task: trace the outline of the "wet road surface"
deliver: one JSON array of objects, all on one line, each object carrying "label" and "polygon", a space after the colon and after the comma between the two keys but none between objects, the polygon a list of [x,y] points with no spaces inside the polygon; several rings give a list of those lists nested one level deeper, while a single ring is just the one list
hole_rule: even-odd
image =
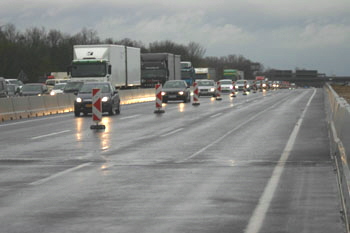
[{"label": "wet road surface", "polygon": [[200,107],[171,101],[164,106],[165,114],[154,115],[155,103],[123,105],[120,115],[102,117],[107,130],[98,132],[90,130],[91,117],[74,117],[72,113],[4,123],[0,124],[0,231],[9,233],[34,232],[160,232],[248,232],[315,232],[319,233],[345,232],[341,214],[336,178],[330,153],[327,124],[324,107],[324,97],[322,88],[272,91],[244,96],[240,94],[234,99],[225,94],[222,101],[217,101],[213,98],[200,97]]}]

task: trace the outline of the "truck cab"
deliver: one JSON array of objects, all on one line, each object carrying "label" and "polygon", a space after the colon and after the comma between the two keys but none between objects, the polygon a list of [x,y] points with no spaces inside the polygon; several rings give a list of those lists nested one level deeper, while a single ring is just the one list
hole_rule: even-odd
[{"label": "truck cab", "polygon": [[183,61],[182,63],[181,61],[181,79],[186,81],[187,85],[190,86],[193,84],[193,80],[195,79],[195,72],[194,67],[193,67],[191,62],[187,61]]},{"label": "truck cab", "polygon": [[75,81],[92,82],[111,82],[114,87],[119,88],[128,88],[135,87],[140,85],[140,48],[129,47],[122,45],[103,44],[101,45],[74,45],[73,50],[73,60],[68,70],[71,80]]}]

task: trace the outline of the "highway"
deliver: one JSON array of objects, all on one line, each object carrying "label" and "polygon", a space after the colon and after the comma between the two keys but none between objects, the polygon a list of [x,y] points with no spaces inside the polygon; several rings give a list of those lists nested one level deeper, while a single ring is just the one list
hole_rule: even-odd
[{"label": "highway", "polygon": [[303,89],[270,91],[231,98],[226,94],[221,101],[201,96],[199,106],[194,106],[190,103],[170,102],[164,106],[165,114],[154,114],[155,102],[123,105],[120,115],[104,116],[102,122],[106,127],[106,131],[94,131],[89,128],[93,123],[91,117],[76,117],[71,113],[0,123],[0,232],[9,233],[67,232],[102,233],[118,232],[167,233],[179,232],[224,233],[241,232],[250,233],[313,232],[322,233],[345,232],[345,227],[342,219],[338,186],[330,152],[323,89]]}]

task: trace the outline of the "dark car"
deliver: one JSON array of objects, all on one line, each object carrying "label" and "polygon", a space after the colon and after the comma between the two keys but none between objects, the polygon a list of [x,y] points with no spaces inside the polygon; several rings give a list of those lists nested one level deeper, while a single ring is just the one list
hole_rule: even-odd
[{"label": "dark car", "polygon": [[21,90],[20,96],[41,96],[47,94],[48,94],[48,89],[46,85],[41,83],[26,83],[28,84],[24,84]]},{"label": "dark car", "polygon": [[75,116],[80,116],[81,111],[85,115],[92,112],[92,89],[96,88],[101,89],[101,91],[102,113],[106,112],[110,115],[113,115],[114,113],[119,114],[120,112],[120,98],[118,92],[109,82],[93,82],[89,83],[85,83],[78,92],[77,97],[74,103],[74,112]]},{"label": "dark car", "polygon": [[163,85],[162,94],[162,103],[166,103],[170,100],[181,100],[185,103],[190,102],[191,100],[190,90],[187,85],[186,81],[182,80],[169,80]]},{"label": "dark car", "polygon": [[83,85],[85,83],[82,81],[68,81],[65,86],[63,90],[64,93],[72,93],[77,94]]},{"label": "dark car", "polygon": [[4,78],[0,77],[0,98],[3,97],[7,97],[7,85]]}]

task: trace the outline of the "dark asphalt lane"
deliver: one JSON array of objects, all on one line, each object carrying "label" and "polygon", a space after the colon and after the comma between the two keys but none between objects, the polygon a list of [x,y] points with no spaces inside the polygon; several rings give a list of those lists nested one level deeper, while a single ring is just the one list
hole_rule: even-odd
[{"label": "dark asphalt lane", "polygon": [[164,106],[165,113],[160,115],[154,114],[155,103],[123,105],[120,115],[103,117],[106,131],[97,132],[90,130],[91,117],[74,117],[72,113],[0,124],[0,226],[1,232],[125,232],[254,232],[345,232],[341,216],[336,179],[329,151],[328,132],[324,110],[323,89],[292,89],[238,96],[235,100],[224,94],[222,102],[211,98],[200,98],[200,107],[171,101]]}]

